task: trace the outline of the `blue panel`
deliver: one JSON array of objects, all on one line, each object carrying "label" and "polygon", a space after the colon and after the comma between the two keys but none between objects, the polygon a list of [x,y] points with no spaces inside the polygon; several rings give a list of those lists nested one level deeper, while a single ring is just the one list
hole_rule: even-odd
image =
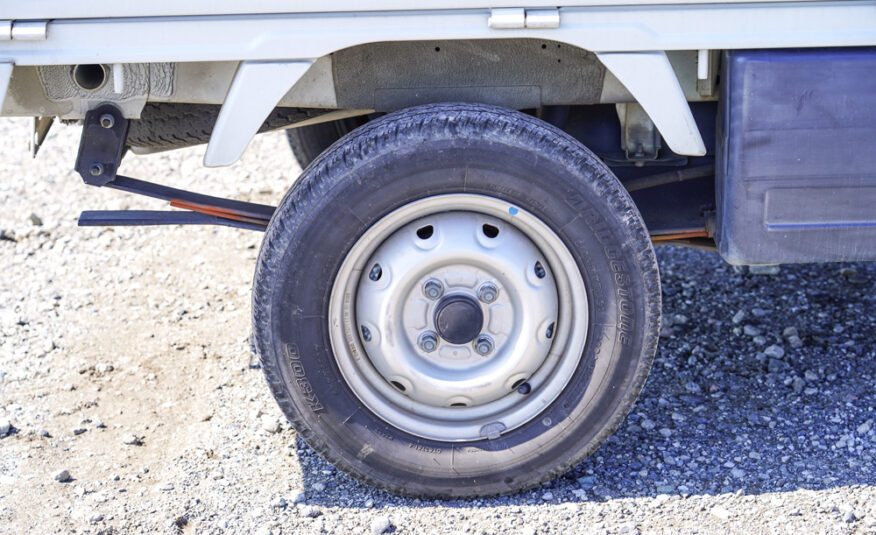
[{"label": "blue panel", "polygon": [[717,185],[717,241],[722,257],[734,264],[876,260],[876,48],[830,49],[756,50],[728,52],[725,56],[719,130]]}]

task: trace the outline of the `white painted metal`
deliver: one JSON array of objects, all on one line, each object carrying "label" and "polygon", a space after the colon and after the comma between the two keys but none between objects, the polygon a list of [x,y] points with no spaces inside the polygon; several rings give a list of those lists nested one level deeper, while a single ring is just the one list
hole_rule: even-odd
[{"label": "white painted metal", "polygon": [[295,62],[245,62],[240,65],[219,114],[205,154],[204,164],[209,167],[229,165],[238,160],[261,125],[283,96],[301,77],[313,62],[307,61]]},{"label": "white painted metal", "polygon": [[6,41],[13,40],[26,41],[45,40],[47,33],[47,21],[24,21],[0,20],[0,41]]},{"label": "white painted metal", "polygon": [[[326,320],[329,325],[330,341],[339,369],[352,390],[364,405],[392,425],[420,436],[456,442],[496,436],[531,419],[553,402],[564,388],[580,361],[589,326],[587,291],[581,273],[566,246],[552,230],[531,213],[496,198],[470,194],[454,194],[429,197],[405,205],[379,220],[357,241],[338,270],[333,286]],[[542,343],[550,343],[550,352],[536,371],[527,377],[515,376],[512,380],[525,379],[532,389],[524,396],[509,387],[506,396],[486,403],[464,407],[450,407],[420,402],[403,394],[387,381],[406,378],[394,374],[385,378],[370,361],[370,354],[362,343],[378,343],[381,332],[369,322],[372,336],[370,342],[361,335],[357,306],[361,274],[370,272],[372,256],[386,238],[409,223],[448,212],[448,210],[478,214],[500,222],[499,236],[510,227],[524,234],[545,259],[556,286],[557,318],[552,338],[547,340],[546,325],[541,325],[534,334],[531,328],[522,328],[515,334],[540,336]],[[394,276],[412,276],[401,268],[402,273],[385,272],[380,281],[388,282]],[[585,393],[585,404],[592,399],[592,394]]]},{"label": "white painted metal", "polygon": [[124,71],[123,64],[117,63],[112,65],[113,83],[113,89],[115,93],[120,94],[124,91]]},{"label": "white painted metal", "polygon": [[0,63],[0,107],[1,109],[4,101],[11,77],[13,69],[13,63]]},{"label": "white painted metal", "polygon": [[660,132],[669,147],[678,154],[697,156],[706,154],[705,146],[680,85],[664,52],[638,52],[636,53],[598,53],[598,57],[612,73],[630,92],[637,100]]},{"label": "white painted metal", "polygon": [[265,16],[56,21],[51,22],[49,40],[38,42],[0,41],[0,57],[10,58],[18,65],[135,62],[167,62],[314,59],[343,48],[371,42],[445,39],[526,38],[555,40],[597,52],[876,45],[876,3],[868,1],[850,2],[824,2],[796,3],[756,3],[741,5],[695,5],[650,7],[612,6],[596,8],[561,8],[562,26],[556,29],[517,29],[498,31],[488,28],[489,10],[443,11],[416,11],[373,13],[282,15]]},{"label": "white painted metal", "polygon": [[[614,73],[645,108],[673,150],[683,154],[702,154],[703,144],[663,51],[755,48],[876,45],[876,1],[737,2],[702,0],[693,5],[686,0],[638,0],[614,2],[599,0],[559,9],[563,24],[557,28],[520,28],[521,7],[514,10],[515,29],[491,29],[489,8],[428,10],[424,8],[472,7],[471,0],[426,1],[413,12],[405,0],[375,0],[364,4],[347,0],[328,4],[305,0],[295,3],[296,14],[288,14],[288,3],[277,0],[256,0],[245,5],[227,0],[128,2],[65,2],[57,0],[34,2],[0,0],[0,11],[9,19],[51,17],[47,39],[40,41],[0,41],[0,58],[18,65],[68,65],[82,63],[133,63],[215,61],[277,61],[287,65],[307,63],[343,48],[371,42],[450,39],[525,38],[554,40],[595,52],[658,52],[654,54],[601,55]],[[286,92],[302,73],[286,78],[265,68],[264,83],[231,88],[204,162],[212,166],[234,162],[258,127],[251,116],[254,107],[262,119],[279,100],[275,92]],[[271,11],[271,15],[173,17],[166,15],[238,13],[242,10],[247,13]],[[86,19],[90,16],[119,17],[156,14],[156,18]],[[527,2],[528,9],[548,6],[550,0]],[[300,13],[319,6],[319,13]],[[636,72],[641,66],[649,75]],[[402,8],[407,11],[380,11]]]},{"label": "white painted metal", "polygon": [[698,50],[697,59],[697,78],[700,80],[706,80],[709,75],[709,50],[700,49],[702,50]]},{"label": "white painted metal", "polygon": [[551,29],[560,27],[560,17],[559,10],[555,8],[551,9],[526,9],[526,19],[525,24],[526,28],[535,29]]},{"label": "white painted metal", "polygon": [[520,29],[525,28],[526,16],[526,11],[522,8],[501,8],[497,9],[491,9],[488,21],[488,27],[492,29]]},{"label": "white painted metal", "polygon": [[[408,10],[414,8],[425,10],[517,7],[557,7],[557,0],[493,0],[486,2],[475,0],[418,0],[415,4],[408,0],[297,0],[293,3],[286,0],[251,0],[245,3],[238,0],[163,0],[137,1],[102,0],[73,1],[68,0],[0,0],[0,11],[4,17],[23,19],[42,19],[130,17],[144,17],[202,15],[279,14],[292,12],[307,13],[384,11]],[[589,0],[567,2],[563,6],[671,5],[702,4],[765,3],[764,0]],[[771,2],[798,2],[801,0],[767,0]]]},{"label": "white painted metal", "polygon": [[[362,345],[371,363],[390,384],[394,381],[402,385],[404,396],[424,404],[439,407],[450,407],[460,403],[467,407],[475,407],[495,401],[515,391],[517,382],[527,380],[543,365],[551,349],[552,339],[544,334],[556,322],[558,302],[556,285],[549,266],[537,278],[534,268],[536,262],[547,265],[545,258],[523,232],[499,219],[481,213],[450,211],[417,219],[386,237],[373,237],[380,245],[367,262],[367,266],[379,265],[382,271],[378,279],[374,281],[368,268],[360,276],[356,298],[355,321],[370,330]],[[440,282],[444,296],[466,296],[481,309],[483,316],[478,335],[462,344],[442,339],[435,315],[445,297],[430,298],[422,291],[427,282]],[[487,284],[495,288],[495,297],[489,305],[478,301],[477,289]],[[427,351],[417,344],[424,332],[435,332],[436,346]],[[477,352],[475,341],[484,334],[494,342],[486,355]],[[416,232],[428,224],[433,233],[424,239]],[[487,236],[482,229],[486,223],[499,231],[497,235]]]},{"label": "white painted metal", "polygon": [[11,36],[13,40],[22,41],[39,41],[47,39],[47,21],[14,21],[12,24]]},{"label": "white painted metal", "polygon": [[113,63],[113,93],[120,93],[125,90],[125,70],[124,66],[120,63]]}]

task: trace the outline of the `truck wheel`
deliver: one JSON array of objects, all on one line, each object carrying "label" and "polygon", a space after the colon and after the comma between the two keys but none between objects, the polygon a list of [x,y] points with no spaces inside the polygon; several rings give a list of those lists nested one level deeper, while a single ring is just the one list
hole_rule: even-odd
[{"label": "truck wheel", "polygon": [[659,277],[651,242],[638,212],[618,180],[590,151],[556,128],[518,112],[483,105],[445,104],[412,108],[382,117],[353,132],[314,161],[281,203],[266,233],[253,282],[254,342],[273,395],[302,438],[337,467],[367,483],[400,494],[448,498],[505,494],[534,486],[561,474],[590,454],[620,425],[643,385],[656,349],[660,311]]},{"label": "truck wheel", "polygon": [[331,145],[349,132],[367,121],[367,118],[350,118],[289,129],[286,132],[288,142],[295,158],[302,169],[306,168],[311,162]]}]

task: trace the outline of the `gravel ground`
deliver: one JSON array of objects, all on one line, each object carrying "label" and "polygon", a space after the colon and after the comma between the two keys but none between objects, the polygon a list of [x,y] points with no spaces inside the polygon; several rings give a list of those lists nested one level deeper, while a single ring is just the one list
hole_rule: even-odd
[{"label": "gravel ground", "polygon": [[[474,534],[681,533],[876,533],[876,348],[876,264],[785,265],[776,273],[753,273],[728,266],[712,253],[670,248],[657,250],[664,284],[664,328],[653,373],[630,417],[597,454],[558,480],[530,492],[494,499],[444,502],[407,499],[375,491],[334,470],[298,439],[278,411],[249,352],[249,288],[261,234],[222,228],[76,228],[79,209],[160,208],[161,202],[85,187],[72,172],[79,128],[61,127],[53,132],[36,161],[26,151],[30,120],[0,120],[0,201],[0,261],[0,529],[3,533],[470,533]],[[227,170],[202,169],[203,147],[125,160],[122,173],[204,192],[275,204],[299,171],[280,133],[257,138],[242,162]]]}]

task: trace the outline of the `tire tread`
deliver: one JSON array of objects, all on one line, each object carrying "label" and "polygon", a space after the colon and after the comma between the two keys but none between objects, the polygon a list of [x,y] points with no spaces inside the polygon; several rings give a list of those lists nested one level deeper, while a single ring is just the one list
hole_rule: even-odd
[{"label": "tire tread", "polygon": [[306,213],[318,202],[320,193],[330,188],[329,174],[322,172],[326,167],[341,164],[350,169],[378,145],[422,129],[442,129],[458,135],[474,134],[477,126],[487,123],[485,130],[500,130],[506,135],[519,136],[549,147],[556,155],[575,166],[590,171],[583,174],[626,226],[628,237],[623,247],[635,252],[644,281],[646,312],[642,355],[624,396],[605,427],[585,448],[577,452],[568,460],[537,480],[510,486],[506,491],[482,493],[474,489],[471,495],[483,496],[509,494],[538,486],[566,472],[592,454],[620,425],[632,407],[648,376],[657,348],[661,309],[661,295],[659,273],[654,251],[640,214],[629,194],[612,174],[608,173],[595,156],[569,135],[533,117],[494,106],[474,104],[433,104],[404,110],[385,116],[393,121],[376,120],[354,130],[336,150],[324,152],[317,157],[299,183],[289,190],[276,211],[266,233],[255,272],[252,304],[255,347],[271,392],[301,438],[326,460],[347,474],[371,486],[394,493],[420,497],[424,495],[412,493],[406,488],[370,478],[332,453],[328,446],[300,420],[298,411],[264,342],[269,339],[271,289],[265,282],[282,267],[277,261],[287,244],[285,238],[295,231],[295,212]]}]

